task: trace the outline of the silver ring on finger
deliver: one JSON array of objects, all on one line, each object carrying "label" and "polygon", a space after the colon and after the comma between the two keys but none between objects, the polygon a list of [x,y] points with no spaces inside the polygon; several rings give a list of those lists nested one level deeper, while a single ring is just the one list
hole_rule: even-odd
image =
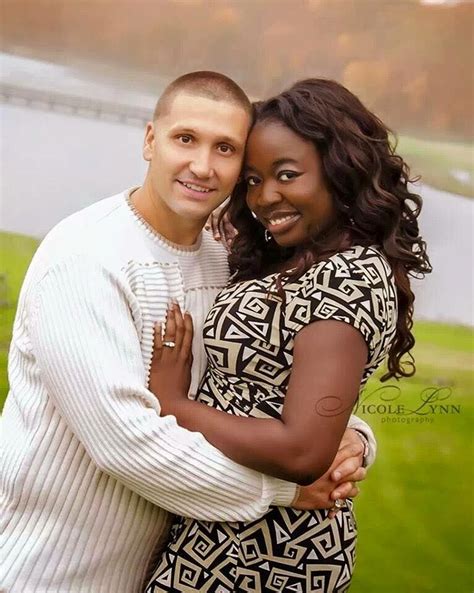
[{"label": "silver ring on finger", "polygon": [[347,504],[345,500],[341,499],[335,499],[333,507],[329,510],[334,511],[338,511],[347,506]]},{"label": "silver ring on finger", "polygon": [[161,344],[165,347],[170,348],[174,348],[176,345],[174,341],[165,341]]}]

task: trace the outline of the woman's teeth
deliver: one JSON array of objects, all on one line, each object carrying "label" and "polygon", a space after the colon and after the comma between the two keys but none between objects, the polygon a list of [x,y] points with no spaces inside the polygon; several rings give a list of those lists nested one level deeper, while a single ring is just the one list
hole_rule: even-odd
[{"label": "woman's teeth", "polygon": [[296,216],[298,215],[296,214],[292,214],[287,216],[279,218],[269,219],[269,223],[272,225],[277,225],[287,221],[290,220]]}]

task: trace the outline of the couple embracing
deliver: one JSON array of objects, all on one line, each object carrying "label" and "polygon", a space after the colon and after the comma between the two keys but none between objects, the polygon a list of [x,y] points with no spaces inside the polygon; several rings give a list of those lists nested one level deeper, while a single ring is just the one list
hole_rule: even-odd
[{"label": "couple embracing", "polygon": [[[362,386],[384,360],[388,361],[386,378],[411,374],[400,359],[413,347],[412,323],[413,299],[408,274],[429,271],[429,263],[416,221],[422,199],[409,191],[407,166],[391,149],[387,128],[339,83],[320,79],[304,80],[277,96],[253,106],[236,83],[218,73],[197,72],[180,77],[166,88],[146,129],[143,155],[149,166],[143,185],[101,201],[60,222],[47,236],[33,259],[21,292],[9,359],[10,392],[4,409],[4,454],[2,463],[3,539],[1,585],[6,592],[174,593],[290,591],[340,593],[349,589],[355,556],[356,530],[351,500],[375,455],[375,441],[368,425],[350,414]],[[225,245],[203,229],[207,219],[230,195],[225,214],[234,230]]]}]

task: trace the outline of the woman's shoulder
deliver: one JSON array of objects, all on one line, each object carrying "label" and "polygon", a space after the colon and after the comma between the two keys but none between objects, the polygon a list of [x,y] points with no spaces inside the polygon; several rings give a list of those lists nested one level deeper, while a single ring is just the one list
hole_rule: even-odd
[{"label": "woman's shoulder", "polygon": [[290,288],[291,294],[286,307],[287,326],[297,331],[312,321],[331,319],[346,322],[361,331],[368,346],[371,360],[385,336],[392,335],[396,328],[397,314],[397,294],[392,270],[383,252],[376,246],[364,246],[356,245],[347,250],[339,252],[312,266]]},{"label": "woman's shoulder", "polygon": [[305,272],[301,278],[302,282],[316,282],[320,283],[325,277],[328,281],[329,278],[339,279],[342,282],[352,279],[356,281],[364,281],[369,285],[377,285],[381,283],[391,283],[393,279],[393,273],[390,265],[385,255],[379,246],[375,245],[366,246],[356,245],[344,251],[338,252],[330,256],[326,259],[315,264]]}]

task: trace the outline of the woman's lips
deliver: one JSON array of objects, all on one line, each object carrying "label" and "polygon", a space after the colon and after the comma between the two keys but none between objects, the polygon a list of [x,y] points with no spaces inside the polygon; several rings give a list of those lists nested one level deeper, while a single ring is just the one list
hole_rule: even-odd
[{"label": "woman's lips", "polygon": [[301,217],[301,214],[297,213],[291,215],[279,216],[272,217],[272,222],[267,218],[267,229],[273,234],[279,234],[287,231],[295,225]]}]

